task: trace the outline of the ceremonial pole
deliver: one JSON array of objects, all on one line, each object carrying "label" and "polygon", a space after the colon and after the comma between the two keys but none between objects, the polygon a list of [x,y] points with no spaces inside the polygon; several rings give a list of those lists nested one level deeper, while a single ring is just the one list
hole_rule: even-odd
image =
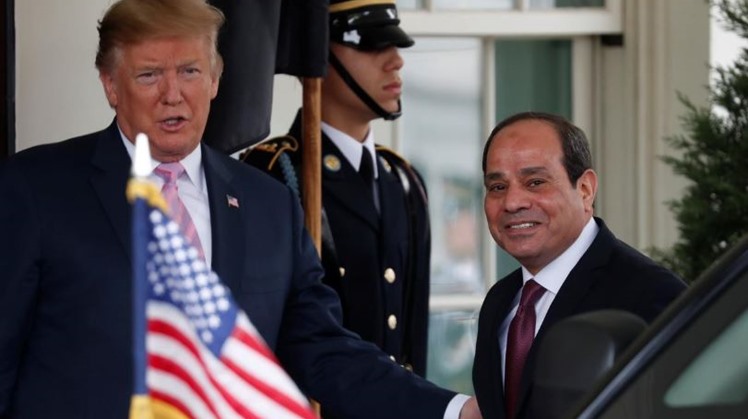
[{"label": "ceremonial pole", "polygon": [[319,254],[321,250],[321,129],[320,125],[321,117],[321,78],[304,77],[302,81],[303,85],[302,126],[302,177],[303,182],[302,187],[303,206],[305,210],[305,224]]}]

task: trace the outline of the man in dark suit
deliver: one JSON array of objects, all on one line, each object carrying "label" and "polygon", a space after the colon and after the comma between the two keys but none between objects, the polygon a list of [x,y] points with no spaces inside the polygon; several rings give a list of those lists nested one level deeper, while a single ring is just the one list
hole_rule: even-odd
[{"label": "man in dark suit", "polygon": [[[333,417],[443,417],[451,407],[455,417],[477,417],[477,406],[408,372],[375,347],[340,326],[340,306],[336,293],[321,283],[322,271],[316,252],[304,228],[297,199],[290,190],[259,171],[200,144],[212,98],[216,95],[222,64],[214,43],[224,16],[202,0],[122,0],[112,5],[99,24],[100,43],[96,63],[108,102],[116,112],[115,121],[103,131],[20,152],[0,167],[0,319],[0,418],[102,418],[127,416],[132,388],[130,208],[124,197],[136,133],[144,132],[149,136],[153,165],[178,162],[186,171],[177,181],[179,195],[194,223],[205,258],[226,284],[287,371],[307,395],[321,402]],[[164,184],[156,175],[152,181]]]},{"label": "man in dark suit", "polygon": [[621,309],[635,314],[650,322],[685,288],[685,284],[673,274],[616,238],[600,219],[593,217],[593,204],[597,188],[597,176],[592,167],[588,142],[583,132],[564,118],[549,114],[528,112],[512,116],[498,124],[489,137],[483,152],[483,169],[486,192],[484,206],[490,233],[499,246],[517,259],[522,267],[497,282],[488,293],[481,309],[473,373],[473,381],[482,414],[487,418],[530,417],[524,408],[532,390],[531,378],[534,365],[534,343],[556,322],[571,315],[601,309]]},{"label": "man in dark suit", "polygon": [[[380,347],[396,361],[424,377],[426,368],[430,274],[430,234],[426,190],[419,175],[409,163],[391,150],[376,145],[370,123],[377,118],[396,119],[401,113],[400,97],[401,85],[399,71],[404,63],[397,49],[412,46],[414,42],[400,27],[394,1],[363,2],[355,0],[332,0],[330,7],[330,66],[322,85],[321,104],[322,116],[322,191],[323,221],[322,260],[325,271],[324,282],[337,291],[342,301],[344,326]],[[266,171],[293,187],[301,184],[301,118],[299,112],[287,136],[271,139],[249,150],[243,157],[244,161]]]}]

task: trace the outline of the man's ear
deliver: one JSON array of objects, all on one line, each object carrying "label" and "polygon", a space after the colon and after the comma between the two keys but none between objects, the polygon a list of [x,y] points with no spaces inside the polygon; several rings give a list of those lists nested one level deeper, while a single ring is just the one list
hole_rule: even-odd
[{"label": "man's ear", "polygon": [[586,210],[591,212],[593,207],[598,185],[598,180],[595,171],[591,169],[587,169],[579,178],[577,181],[577,189],[584,203],[585,210]]},{"label": "man's ear", "polygon": [[104,93],[111,108],[116,108],[118,101],[116,85],[115,84],[112,76],[107,73],[100,71],[99,78],[101,82],[104,89]]}]

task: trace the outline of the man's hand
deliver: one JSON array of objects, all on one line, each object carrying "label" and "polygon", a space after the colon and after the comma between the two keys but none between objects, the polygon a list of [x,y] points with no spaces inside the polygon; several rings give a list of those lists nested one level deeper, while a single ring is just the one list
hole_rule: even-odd
[{"label": "man's hand", "polygon": [[463,406],[460,412],[459,419],[483,419],[481,414],[475,397],[471,397]]}]

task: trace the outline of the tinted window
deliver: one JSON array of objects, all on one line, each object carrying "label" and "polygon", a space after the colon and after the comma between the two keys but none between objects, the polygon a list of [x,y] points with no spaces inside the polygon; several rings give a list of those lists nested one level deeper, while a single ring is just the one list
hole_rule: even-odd
[{"label": "tinted window", "polygon": [[748,411],[748,341],[748,298],[748,276],[744,271],[739,279],[699,315],[695,321],[663,350],[648,368],[643,371],[606,410],[600,417],[607,418],[721,418],[745,418]]}]

